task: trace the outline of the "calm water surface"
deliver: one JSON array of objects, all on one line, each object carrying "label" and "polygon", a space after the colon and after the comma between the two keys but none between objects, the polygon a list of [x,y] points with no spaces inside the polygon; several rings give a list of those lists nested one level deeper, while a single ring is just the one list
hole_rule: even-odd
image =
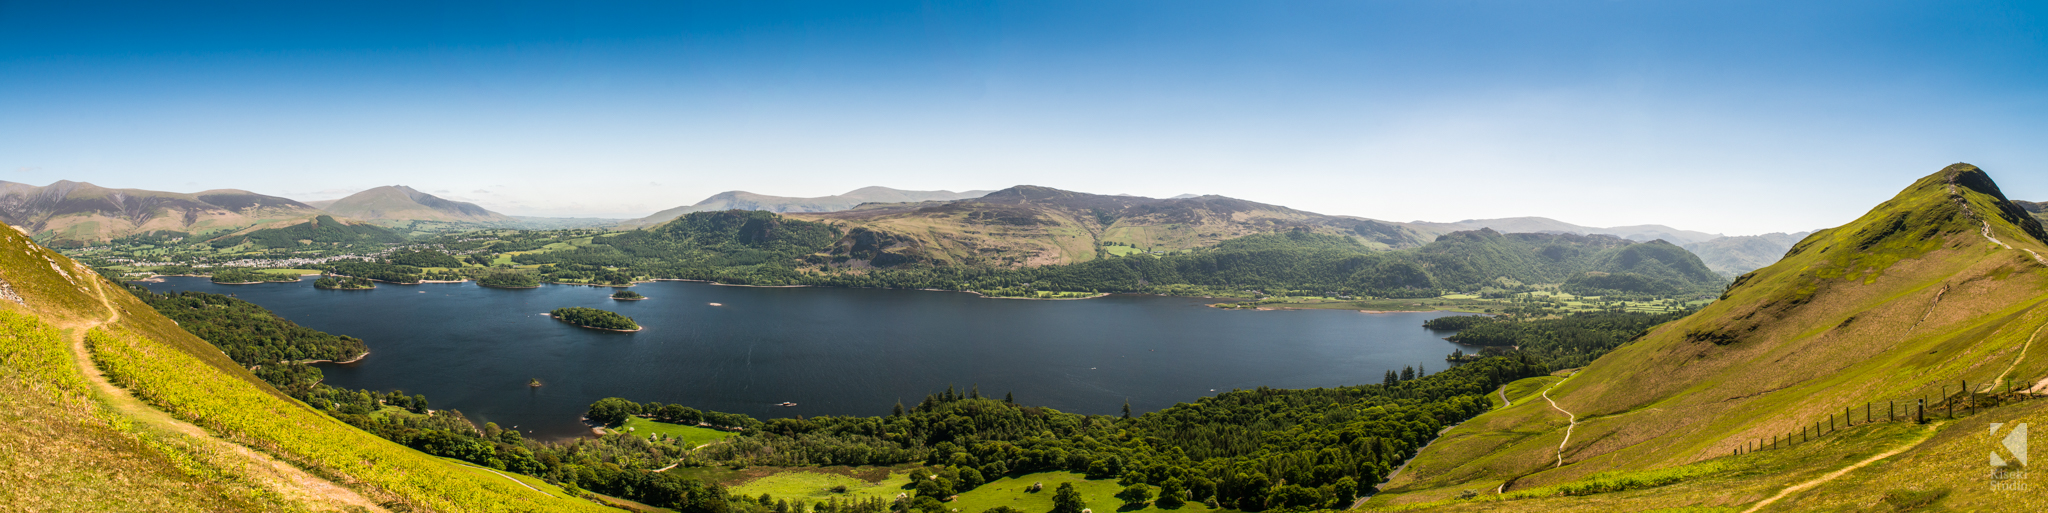
[{"label": "calm water surface", "polygon": [[[1310,388],[1378,382],[1386,369],[1418,364],[1439,371],[1455,346],[1419,324],[1446,313],[1366,314],[1351,310],[1293,311],[1234,311],[1206,308],[1202,299],[1132,295],[1073,301],[998,300],[961,293],[867,289],[734,287],[685,282],[659,282],[632,287],[649,301],[612,301],[609,288],[552,285],[528,290],[489,289],[470,284],[381,285],[372,291],[315,290],[310,282],[225,286],[197,278],[170,278],[148,285],[158,291],[194,291],[234,294],[311,328],[363,338],[373,353],[357,364],[323,366],[328,383],[338,386],[426,394],[437,408],[456,408],[478,422],[495,422],[550,439],[586,433],[579,416],[596,399],[614,396],[766,417],[887,414],[898,401],[908,406],[951,385],[999,398],[1013,392],[1018,402],[1086,414],[1117,414],[1126,400],[1139,413],[1241,387]],[[647,329],[631,334],[579,329],[544,315],[566,305],[602,308],[632,317]],[[528,387],[534,377],[546,386]]]}]

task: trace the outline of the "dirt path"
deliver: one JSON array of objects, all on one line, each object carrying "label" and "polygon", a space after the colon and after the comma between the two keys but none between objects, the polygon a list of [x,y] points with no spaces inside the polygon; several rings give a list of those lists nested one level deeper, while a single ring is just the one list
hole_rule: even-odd
[{"label": "dirt path", "polygon": [[[1959,203],[1966,214],[1972,218],[1980,221],[1981,227],[1981,235],[1992,243],[2008,250],[2017,249],[1994,237],[1988,222],[1977,216],[1968,203],[1957,193],[1955,185],[1951,183],[1948,187],[1951,198]],[[2021,249],[2042,265],[2048,265],[2048,258],[2045,258],[2038,253],[2030,249]]]},{"label": "dirt path", "polygon": [[1988,383],[1986,387],[1982,392],[1987,392],[2004,387],[2008,377],[2025,358],[2027,353],[2031,346],[2044,330],[2048,330],[2048,323],[2045,323],[2033,333],[2025,344],[2020,349],[2016,358],[1992,383]]},{"label": "dirt path", "polygon": [[1933,424],[1927,428],[1928,436],[1924,436],[1905,445],[1869,458],[1812,480],[1789,487],[1743,511],[1743,513],[1753,513],[1791,494],[1806,490],[1820,485],[1881,460],[1907,451],[1932,438]]},{"label": "dirt path", "polygon": [[1557,463],[1554,468],[1561,467],[1563,462],[1563,452],[1577,424],[1577,418],[1574,414],[1558,406],[1556,402],[1547,395],[1550,390],[1576,376],[1576,372],[1572,376],[1568,376],[1564,379],[1547,388],[1542,392],[1542,396],[1548,401],[1553,408],[1563,413],[1567,414],[1570,419],[1564,439],[1560,443],[1557,455]]},{"label": "dirt path", "polygon": [[554,495],[534,487],[527,483],[511,476],[490,468],[478,466],[464,461],[448,459],[444,459],[444,461],[450,461],[469,468],[490,472],[536,492],[553,497]]},{"label": "dirt path", "polygon": [[1500,408],[1503,409],[1513,405],[1511,401],[1505,394],[1506,384],[1499,388],[1499,394],[1503,401],[1504,405]]},{"label": "dirt path", "polygon": [[[141,424],[188,436],[209,452],[234,455],[251,465],[238,470],[250,473],[258,482],[295,501],[341,510],[356,508],[378,512],[389,512],[376,503],[349,489],[309,473],[298,467],[247,447],[217,438],[199,426],[177,419],[166,412],[148,405],[125,390],[111,383],[91,359],[85,344],[85,333],[93,328],[120,321],[122,312],[107,296],[103,286],[95,280],[92,286],[99,301],[110,314],[105,320],[70,323],[72,357],[95,391],[100,401],[124,416]],[[291,486],[275,486],[288,482]]]}]

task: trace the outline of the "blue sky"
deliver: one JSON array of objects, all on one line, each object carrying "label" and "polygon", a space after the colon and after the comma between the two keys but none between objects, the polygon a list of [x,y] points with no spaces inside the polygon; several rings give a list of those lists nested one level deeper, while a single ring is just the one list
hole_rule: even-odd
[{"label": "blue sky", "polygon": [[824,196],[864,186],[962,190],[1033,184],[1097,193],[1220,194],[1314,211],[1401,221],[1541,215],[1586,225],[1660,224],[1733,234],[1812,229],[1850,220],[1919,177],[1961,160],[1986,167],[2014,198],[2048,199],[2048,8],[2039,2],[1886,2],[1040,1],[1017,2],[836,2],[473,3],[283,2],[202,4],[0,1],[0,180],[42,184],[61,179],[157,190],[240,188],[312,201],[398,183],[519,215],[636,217],[733,189],[788,196]]}]

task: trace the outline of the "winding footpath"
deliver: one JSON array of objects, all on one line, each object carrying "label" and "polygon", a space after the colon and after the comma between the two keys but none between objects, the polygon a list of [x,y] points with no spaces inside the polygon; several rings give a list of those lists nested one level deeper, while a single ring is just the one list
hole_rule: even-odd
[{"label": "winding footpath", "polygon": [[1558,406],[1556,402],[1547,395],[1550,390],[1576,376],[1576,373],[1571,375],[1547,388],[1543,391],[1542,395],[1550,404],[1556,410],[1566,414],[1570,419],[1564,439],[1560,443],[1557,454],[1557,462],[1554,468],[1562,467],[1563,461],[1563,452],[1576,426],[1577,420],[1575,414],[1564,409]]}]

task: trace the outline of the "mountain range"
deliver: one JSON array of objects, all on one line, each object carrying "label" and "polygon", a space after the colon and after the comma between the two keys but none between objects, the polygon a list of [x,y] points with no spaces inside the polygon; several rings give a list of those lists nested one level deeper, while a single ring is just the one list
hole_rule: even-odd
[{"label": "mountain range", "polygon": [[864,203],[906,203],[959,200],[979,197],[992,191],[912,191],[870,186],[837,195],[809,198],[771,196],[742,191],[728,191],[716,194],[695,204],[667,209],[643,218],[624,221],[618,225],[628,228],[639,228],[661,224],[691,212],[727,210],[758,210],[782,213],[828,212],[850,210]]},{"label": "mountain range", "polygon": [[111,189],[84,182],[60,181],[45,186],[0,181],[0,221],[36,236],[64,242],[100,241],[133,234],[162,230],[185,232],[231,231],[257,225],[308,219],[320,213],[315,207],[293,200],[233,189],[220,189],[187,194],[133,189]]},{"label": "mountain range", "polygon": [[[888,236],[890,251],[932,261],[1001,261],[1027,265],[1079,262],[1094,258],[1099,244],[1165,251],[1188,249],[1243,235],[1298,228],[1328,234],[1343,234],[1375,248],[1414,248],[1444,234],[1485,228],[1504,233],[1546,233],[1613,236],[1636,241],[1666,240],[1697,254],[1712,269],[1730,277],[1777,261],[1805,232],[1731,237],[1658,225],[1591,227],[1540,217],[1474,219],[1448,223],[1417,221],[1400,223],[1345,216],[1330,216],[1220,196],[1185,194],[1165,199],[1120,195],[1099,195],[1025,185],[999,191],[912,191],[870,186],[834,196],[797,198],[728,190],[698,202],[630,220],[539,218],[508,216],[471,203],[445,199],[401,185],[377,187],[334,200],[303,202],[228,188],[188,194],[132,189],[109,189],[86,183],[62,181],[43,187],[0,181],[0,219],[56,245],[82,244],[155,231],[170,231],[217,236],[308,222],[318,214],[418,233],[479,228],[547,229],[593,227],[644,228],[662,224],[690,212],[725,210],[762,210],[827,221]],[[2037,216],[2044,216],[2041,203],[2015,202]]]}]

